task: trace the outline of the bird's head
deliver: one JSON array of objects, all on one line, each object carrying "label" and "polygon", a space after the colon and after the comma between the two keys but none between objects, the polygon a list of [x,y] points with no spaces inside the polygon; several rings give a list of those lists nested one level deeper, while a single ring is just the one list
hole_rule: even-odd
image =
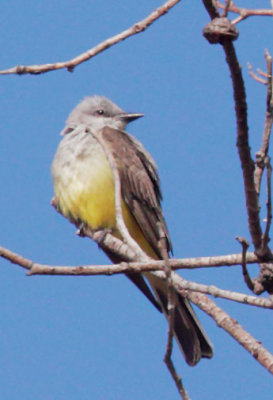
[{"label": "bird's head", "polygon": [[[143,114],[137,113],[127,113],[120,108],[114,103],[108,99],[104,97],[95,95],[91,97],[86,97],[83,101],[79,103],[69,116],[67,122],[67,128],[74,128],[80,125],[84,125],[92,129],[100,129],[106,126],[116,129],[125,130],[127,124],[134,120],[143,116]],[[65,128],[63,134],[67,133]]]}]

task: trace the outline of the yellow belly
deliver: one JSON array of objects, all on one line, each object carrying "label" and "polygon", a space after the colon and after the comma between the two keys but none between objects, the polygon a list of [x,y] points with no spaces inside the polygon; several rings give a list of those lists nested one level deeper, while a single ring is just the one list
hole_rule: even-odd
[{"label": "yellow belly", "polygon": [[[115,200],[113,175],[104,153],[98,153],[92,160],[88,159],[78,159],[76,163],[63,169],[62,173],[59,178],[54,182],[55,186],[55,195],[62,213],[66,217],[70,216],[75,220],[79,220],[87,223],[90,228],[94,230],[106,228],[110,228],[115,237],[122,238],[116,227],[116,221]],[[157,257],[144,236],[135,219],[130,212],[123,200],[122,204],[124,221],[130,234],[145,252],[153,258]]]}]

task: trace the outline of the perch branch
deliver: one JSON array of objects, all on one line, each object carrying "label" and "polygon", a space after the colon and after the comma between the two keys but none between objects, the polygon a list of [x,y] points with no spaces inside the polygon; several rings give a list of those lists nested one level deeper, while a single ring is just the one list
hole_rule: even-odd
[{"label": "perch branch", "polygon": [[[119,264],[103,265],[71,266],[53,266],[36,263],[0,246],[0,256],[3,258],[28,270],[28,275],[64,275],[89,276],[104,275],[108,276],[116,274],[123,274],[130,271],[136,273],[159,270],[163,271],[164,267],[164,261],[151,261],[148,263],[133,262],[129,263],[123,262]],[[217,288],[216,286],[199,284],[184,280],[180,283],[182,288],[209,294],[215,297],[219,297],[243,303],[265,308],[272,308],[272,301],[268,299],[256,297]],[[234,254],[232,257],[228,256],[190,258],[182,259],[169,259],[172,269],[189,268],[215,267],[224,266],[224,262],[233,259],[233,263],[229,263],[229,265],[241,265],[242,261],[242,254]],[[248,262],[253,263],[257,262],[257,258],[252,252],[245,257],[249,258]],[[109,235],[109,242],[111,239],[111,235]]]},{"label": "perch branch", "polygon": [[[260,343],[255,340],[252,336],[247,333],[229,316],[218,307],[212,301],[202,294],[195,292],[188,292],[189,299],[192,301],[216,320],[217,324],[223,328],[228,332],[241,344],[264,366],[272,373],[273,367],[272,355],[266,351]],[[122,263],[118,265],[104,266],[104,270],[100,267],[61,267],[43,266],[35,263],[0,246],[0,256],[29,270],[31,274],[36,274],[41,272],[40,267],[49,274],[67,275],[69,271],[73,275],[92,275],[93,268],[97,269],[95,274],[102,274],[123,273],[128,270],[128,264],[131,268],[131,264]],[[173,282],[176,289],[185,295],[184,279],[173,273]],[[166,275],[163,271],[164,266],[162,261],[153,261],[152,264],[157,264],[157,268],[161,265],[162,271],[153,272],[162,279],[166,279]],[[147,268],[146,264],[137,263],[133,263],[132,266],[137,267],[134,271],[139,272]],[[242,259],[241,254],[233,257],[241,265]],[[200,265],[200,259],[193,259],[193,265]],[[217,265],[221,264],[222,256],[217,261]],[[213,258],[204,258],[209,262]],[[173,262],[178,260],[170,260],[171,267]],[[202,285],[197,289],[201,291]],[[256,256],[252,255],[255,259],[257,261]],[[142,268],[144,265],[146,268]]]},{"label": "perch branch", "polygon": [[[164,261],[150,260],[144,263],[140,262],[131,262],[129,263],[123,262],[119,264],[101,265],[71,266],[54,266],[37,263],[1,246],[0,249],[0,257],[4,258],[12,263],[29,270],[29,275],[105,275],[120,274],[126,272],[130,264],[130,271],[135,273],[146,272],[150,272],[158,270],[163,270],[164,266]],[[186,269],[206,268],[217,267],[236,266],[242,264],[242,253],[234,254],[221,256],[175,259],[169,259],[171,270]],[[120,244],[124,245],[120,249],[120,255],[124,257],[129,257],[126,251],[126,245],[120,240],[107,233],[105,237],[108,249],[112,249],[112,243],[117,248]],[[247,253],[246,260],[248,264],[254,264],[259,261],[257,257],[254,253]]]},{"label": "perch branch", "polygon": [[[124,262],[119,264],[103,265],[91,265],[78,267],[62,266],[55,266],[45,265],[34,262],[19,255],[4,247],[0,247],[0,257],[4,258],[14,264],[16,264],[28,270],[33,269],[32,274],[47,275],[110,275],[120,273],[124,273],[127,267],[127,263]],[[169,259],[170,265],[173,270],[180,269],[189,269],[234,266],[242,264],[242,254],[234,254],[219,256],[176,259]],[[162,270],[164,266],[164,261],[151,260],[147,263],[135,262],[130,262],[130,268],[132,268],[132,272],[140,272]],[[123,251],[127,246],[120,240],[114,237],[110,234],[105,235],[107,245],[111,250],[113,242],[116,247],[123,243],[123,247],[120,247],[120,255],[130,258],[127,253]],[[254,253],[247,253],[246,258],[248,264],[253,264],[259,261],[257,257]],[[93,236],[92,237],[95,241],[97,239]]]}]

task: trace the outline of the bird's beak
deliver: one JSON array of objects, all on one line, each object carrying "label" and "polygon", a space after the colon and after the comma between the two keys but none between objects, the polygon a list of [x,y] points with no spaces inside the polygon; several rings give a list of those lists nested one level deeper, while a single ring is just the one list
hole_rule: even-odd
[{"label": "bird's beak", "polygon": [[144,114],[138,113],[123,113],[119,115],[119,119],[120,118],[127,123],[131,122],[139,118],[144,116]]}]

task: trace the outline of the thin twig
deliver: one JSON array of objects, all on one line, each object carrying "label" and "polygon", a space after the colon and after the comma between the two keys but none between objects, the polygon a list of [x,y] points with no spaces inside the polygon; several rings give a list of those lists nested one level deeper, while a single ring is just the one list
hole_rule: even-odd
[{"label": "thin twig", "polygon": [[[267,78],[266,80],[262,78],[253,71],[253,67],[252,66],[248,61],[247,66],[249,74],[252,78],[258,82],[263,84],[266,85],[267,85]],[[260,71],[257,72],[261,75],[262,75]]]},{"label": "thin twig", "polygon": [[[266,80],[262,79],[263,83],[267,85],[267,102],[265,122],[261,148],[256,154],[256,162],[254,179],[257,194],[260,194],[260,189],[264,168],[267,168],[267,215],[265,232],[262,238],[262,252],[265,253],[269,240],[269,232],[271,224],[272,215],[271,196],[271,168],[270,161],[268,154],[273,118],[273,107],[272,84],[272,58],[267,50],[265,52],[265,56],[267,67],[267,73],[259,72]],[[255,286],[254,293],[259,294],[266,290],[272,294],[273,290],[272,285],[272,271],[270,271],[270,266],[260,263],[260,272],[258,277],[255,281]]]},{"label": "thin twig", "polygon": [[[259,74],[267,79],[268,78],[268,74],[269,73],[265,72],[259,68],[257,68],[257,71]],[[267,48],[265,51],[265,58],[267,58],[266,55],[268,52]],[[266,83],[267,85],[267,80]]]},{"label": "thin twig", "polygon": [[273,309],[273,301],[270,297],[269,299],[261,297],[254,296],[222,289],[219,288],[214,285],[206,285],[194,282],[187,281],[183,278],[179,283],[180,287],[185,290],[189,290],[192,292],[197,292],[210,295],[216,298],[220,298],[228,300],[237,302],[243,304],[250,305],[262,308],[269,309]]},{"label": "thin twig", "polygon": [[180,395],[183,400],[189,400],[188,394],[183,385],[181,377],[177,373],[175,366],[172,360],[174,329],[175,305],[175,293],[172,281],[172,270],[170,265],[170,261],[167,248],[166,237],[164,231],[160,225],[158,227],[160,231],[160,239],[159,243],[160,251],[162,257],[164,261],[164,269],[167,285],[167,299],[168,303],[167,305],[168,315],[167,313],[168,324],[167,341],[165,354],[164,361],[175,383]]},{"label": "thin twig", "polygon": [[167,285],[167,292],[168,302],[167,306],[168,312],[168,335],[166,349],[165,359],[171,360],[172,350],[172,345],[174,333],[174,323],[175,301],[175,294],[172,282],[172,269],[170,265],[170,261],[168,252],[168,248],[166,238],[166,234],[159,223],[158,227],[160,234],[159,247],[162,258],[164,262],[164,267],[163,267],[165,274]]},{"label": "thin twig", "polygon": [[224,18],[227,17],[231,2],[231,0],[226,0],[226,2],[224,6],[222,15],[220,16]]},{"label": "thin twig", "polygon": [[267,86],[267,90],[266,113],[264,129],[262,140],[261,148],[256,154],[256,164],[254,178],[256,190],[257,193],[260,194],[260,190],[262,178],[263,173],[265,168],[267,169],[267,211],[266,226],[262,241],[263,251],[266,251],[270,239],[269,237],[269,233],[271,225],[272,215],[271,192],[271,171],[270,158],[268,157],[268,153],[272,128],[273,118],[273,109],[272,105],[273,101],[272,90],[272,57],[266,49],[265,53],[265,57],[267,66],[267,73],[263,75],[266,76],[267,80],[266,82]]},{"label": "thin twig", "polygon": [[[241,21],[251,16],[273,16],[273,12],[272,9],[248,9],[236,6],[234,2],[230,2],[230,4],[227,11],[239,14],[239,17],[232,21],[233,24],[236,24]],[[220,1],[216,1],[217,6],[225,11],[226,9],[226,4],[222,4]]]},{"label": "thin twig", "polygon": [[267,80],[265,82],[267,86],[267,90],[266,111],[264,128],[263,133],[262,141],[260,149],[256,154],[256,162],[254,178],[255,185],[257,194],[260,194],[260,190],[263,172],[265,167],[265,158],[267,157],[269,148],[271,132],[272,128],[273,116],[272,97],[272,58],[267,50],[265,52],[265,56],[267,67],[267,71],[266,76]]},{"label": "thin twig", "polygon": [[267,156],[265,161],[267,170],[267,203],[266,201],[267,211],[266,226],[265,231],[263,237],[263,247],[265,248],[267,247],[270,240],[269,235],[272,219],[272,198],[271,185],[272,167],[270,163],[270,157]]},{"label": "thin twig", "polygon": [[172,358],[166,358],[166,354],[164,360],[164,361],[175,383],[180,395],[183,400],[190,400],[190,398],[188,394],[183,385],[181,377],[178,375],[174,365],[171,359]]},{"label": "thin twig", "polygon": [[40,65],[36,65],[24,66],[20,65],[4,70],[0,71],[0,75],[15,74],[39,74],[55,70],[66,69],[71,72],[80,64],[88,60],[112,46],[120,42],[129,37],[137,34],[144,31],[153,23],[158,19],[169,11],[173,7],[181,0],[168,0],[161,6],[155,10],[148,16],[144,19],[136,23],[131,27],[116,35],[105,40],[99,44],[83,53],[68,61],[51,63]]},{"label": "thin twig", "polygon": [[242,271],[245,283],[251,291],[254,291],[254,284],[248,272],[247,268],[246,257],[247,251],[249,247],[249,242],[244,238],[240,237],[236,237],[236,240],[241,244],[242,248]]}]

